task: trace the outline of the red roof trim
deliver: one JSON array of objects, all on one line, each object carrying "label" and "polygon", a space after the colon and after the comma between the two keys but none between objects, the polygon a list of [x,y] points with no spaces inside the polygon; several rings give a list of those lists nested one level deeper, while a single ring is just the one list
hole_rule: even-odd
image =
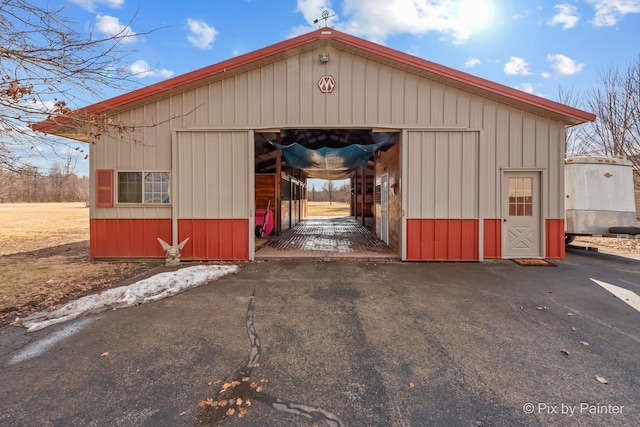
[{"label": "red roof trim", "polygon": [[[521,91],[404,53],[333,29],[323,28],[240,56],[154,84],[80,109],[77,111],[90,114],[97,114],[165,92],[251,63],[258,60],[322,39],[331,39],[386,58],[462,83],[565,116],[583,122],[595,120],[596,115]],[[32,125],[33,130],[45,132],[64,122],[52,120],[48,120]]]}]

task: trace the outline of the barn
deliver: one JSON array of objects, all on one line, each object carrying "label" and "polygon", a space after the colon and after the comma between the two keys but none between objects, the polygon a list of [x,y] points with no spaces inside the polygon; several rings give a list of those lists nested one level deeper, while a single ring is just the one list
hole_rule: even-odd
[{"label": "barn", "polygon": [[596,119],[593,114],[523,92],[328,28],[323,28],[84,108],[85,112],[107,116],[132,131],[95,138],[89,130],[53,120],[34,125],[37,130],[90,143],[90,218],[91,258],[161,258],[165,255],[156,238],[175,243],[190,238],[182,252],[182,260],[254,260],[255,211],[272,201],[277,231],[284,232],[305,216],[308,178],[352,176],[356,213],[373,215],[376,234],[403,260],[481,261],[493,258],[564,258],[564,178],[565,128]]}]

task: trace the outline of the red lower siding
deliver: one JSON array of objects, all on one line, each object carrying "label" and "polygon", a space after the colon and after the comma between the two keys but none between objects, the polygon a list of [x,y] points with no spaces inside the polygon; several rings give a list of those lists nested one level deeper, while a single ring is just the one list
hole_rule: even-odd
[{"label": "red lower siding", "polygon": [[475,261],[479,260],[478,249],[478,219],[407,219],[407,260],[437,260],[460,261]]},{"label": "red lower siding", "polygon": [[165,254],[157,240],[158,237],[171,243],[171,219],[90,219],[90,258],[163,258]]},{"label": "red lower siding", "polygon": [[545,235],[546,247],[545,256],[548,258],[565,258],[565,236],[564,219],[546,219],[545,221],[546,237]]},{"label": "red lower siding", "polygon": [[502,231],[502,223],[501,219],[484,219],[484,258],[501,258],[502,256],[501,252],[502,242],[501,229]]},{"label": "red lower siding", "polygon": [[181,259],[208,260],[249,260],[249,250],[248,219],[179,219],[178,224],[178,241],[181,242],[189,236],[189,240],[183,249]]}]

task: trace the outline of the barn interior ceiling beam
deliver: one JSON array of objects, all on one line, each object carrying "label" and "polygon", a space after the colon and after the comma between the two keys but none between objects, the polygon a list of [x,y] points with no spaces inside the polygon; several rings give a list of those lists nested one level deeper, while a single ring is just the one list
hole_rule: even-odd
[{"label": "barn interior ceiling beam", "polygon": [[[296,143],[308,149],[315,150],[323,148],[342,148],[352,145],[371,145],[385,142],[380,147],[381,151],[386,151],[398,141],[399,133],[391,130],[387,132],[374,131],[370,129],[334,129],[282,129],[279,133],[255,131],[255,173],[276,173],[277,152],[275,147],[268,140],[275,141],[283,146],[287,146]],[[290,167],[283,158],[282,165],[283,169]]]}]

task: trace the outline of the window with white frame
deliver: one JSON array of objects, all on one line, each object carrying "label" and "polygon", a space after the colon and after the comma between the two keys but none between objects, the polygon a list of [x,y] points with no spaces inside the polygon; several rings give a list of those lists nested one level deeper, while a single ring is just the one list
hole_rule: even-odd
[{"label": "window with white frame", "polygon": [[125,203],[162,204],[167,204],[170,202],[169,191],[169,172],[149,171],[129,171],[125,172],[118,172],[118,203]]}]

